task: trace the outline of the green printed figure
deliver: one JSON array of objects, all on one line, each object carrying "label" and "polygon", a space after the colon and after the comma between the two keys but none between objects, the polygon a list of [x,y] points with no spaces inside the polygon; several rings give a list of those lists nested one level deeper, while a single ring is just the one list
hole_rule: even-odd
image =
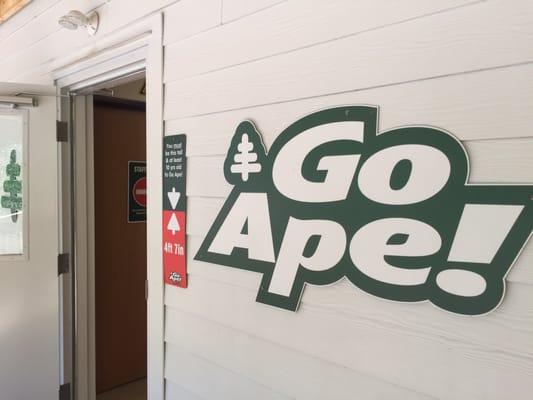
[{"label": "green printed figure", "polygon": [[10,154],[10,162],[6,168],[6,173],[9,178],[3,182],[3,189],[8,195],[1,197],[1,208],[11,209],[11,217],[13,222],[16,223],[18,218],[18,214],[22,209],[22,197],[18,195],[22,194],[22,182],[16,178],[21,175],[21,166],[16,161],[16,150],[12,150]]},{"label": "green printed figure", "polygon": [[259,132],[251,121],[244,121],[240,123],[232,140],[228,156],[225,161],[224,168],[224,173],[227,180],[234,185],[244,185],[253,183],[255,179],[259,176],[262,170],[262,165],[266,158],[266,151]]}]

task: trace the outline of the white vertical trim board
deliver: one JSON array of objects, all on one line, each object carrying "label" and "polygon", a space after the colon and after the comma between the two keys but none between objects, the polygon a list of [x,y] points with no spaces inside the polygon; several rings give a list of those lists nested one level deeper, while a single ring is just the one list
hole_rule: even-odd
[{"label": "white vertical trim board", "polygon": [[[163,124],[162,115],[163,106],[162,69],[163,58],[162,31],[162,14],[158,14],[145,18],[123,30],[107,36],[90,48],[80,48],[76,54],[80,57],[77,61],[73,55],[67,55],[61,60],[55,60],[61,67],[51,71],[60,88],[95,86],[112,75],[117,77],[128,71],[132,58],[139,59],[138,49],[146,48],[146,52],[140,53],[145,57],[147,101],[147,174],[149,203],[147,209],[147,227],[148,333],[148,394],[150,400],[162,400],[164,396],[164,331],[164,314],[161,254],[161,172]],[[83,188],[76,193],[79,204],[77,227],[79,240],[77,254],[84,259],[79,261],[80,268],[88,266],[78,278],[79,291],[82,296],[78,311],[79,327],[85,330],[79,334],[77,351],[81,355],[78,366],[79,400],[94,400],[94,370],[95,366],[94,353],[94,273],[94,219],[92,162],[93,148],[86,143],[92,138],[92,122],[84,121],[92,115],[92,107],[86,107],[82,99],[78,99],[75,116],[82,147],[78,149],[85,153],[78,160],[78,187]],[[100,50],[92,55],[95,47]]]},{"label": "white vertical trim board", "polygon": [[[86,96],[86,122],[87,164],[87,194],[89,199],[94,199],[94,110],[93,95]],[[87,228],[88,263],[89,267],[88,274],[88,288],[95,288],[95,234],[95,206],[94,201],[89,201],[87,205],[87,219],[88,223]],[[95,351],[96,342],[94,329],[89,332],[87,348],[88,346],[89,351],[87,380],[88,392],[88,399],[93,400],[96,396],[96,377],[95,370],[96,366]],[[87,300],[88,306],[87,310],[88,314],[87,323],[90,328],[95,326],[95,292],[88,292],[88,296]],[[81,396],[80,400],[84,399]]]},{"label": "white vertical trim board", "polygon": [[81,283],[76,286],[77,317],[76,322],[76,364],[75,369],[77,373],[75,390],[77,398],[81,400],[91,399],[90,394],[91,370],[94,366],[94,356],[90,355],[94,348],[90,345],[94,340],[94,332],[90,330],[91,325],[94,308],[94,298],[91,288],[90,281],[94,274],[94,258],[91,253],[94,249],[94,232],[89,228],[94,225],[94,216],[88,208],[94,209],[90,200],[94,194],[91,166],[93,157],[92,148],[92,130],[88,126],[93,124],[88,119],[93,117],[88,111],[88,103],[91,99],[84,97],[74,98],[72,105],[73,119],[74,123],[73,134],[76,145],[74,150],[76,166],[74,169],[76,214],[74,218],[78,225],[75,237],[75,258],[74,263],[76,270],[76,280]]},{"label": "white vertical trim board", "polygon": [[148,301],[148,400],[164,399],[164,291],[162,261],[162,169],[163,109],[163,54],[162,39],[163,35],[162,14],[154,15],[151,36],[151,41],[148,52],[146,76],[147,106],[146,112],[147,120],[147,146],[146,150],[147,162],[147,189],[148,200],[147,213]]}]

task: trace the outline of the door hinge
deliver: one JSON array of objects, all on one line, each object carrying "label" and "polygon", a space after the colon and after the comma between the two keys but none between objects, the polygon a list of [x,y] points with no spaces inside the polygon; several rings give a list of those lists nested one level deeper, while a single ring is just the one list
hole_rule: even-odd
[{"label": "door hinge", "polygon": [[148,280],[145,280],[145,301],[149,300],[148,299]]},{"label": "door hinge", "polygon": [[69,272],[69,255],[68,253],[58,254],[58,276]]},{"label": "door hinge", "polygon": [[70,383],[66,383],[59,386],[59,400],[71,400],[71,387]]},{"label": "door hinge", "polygon": [[68,138],[69,134],[68,129],[68,123],[65,121],[56,121],[56,138],[57,142],[68,142]]}]

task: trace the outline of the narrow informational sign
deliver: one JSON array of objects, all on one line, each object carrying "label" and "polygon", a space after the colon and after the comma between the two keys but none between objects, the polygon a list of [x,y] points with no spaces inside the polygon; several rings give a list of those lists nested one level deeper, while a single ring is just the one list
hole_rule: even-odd
[{"label": "narrow informational sign", "polygon": [[146,175],[146,161],[128,161],[128,223],[142,222],[146,222],[146,200],[147,196]]},{"label": "narrow informational sign", "polygon": [[488,313],[499,305],[504,297],[506,276],[531,234],[533,225],[533,185],[479,183],[469,184],[469,161],[467,152],[460,142],[445,130],[427,126],[406,126],[378,133],[378,108],[368,106],[345,106],[318,111],[295,122],[278,135],[267,152],[259,132],[252,122],[244,121],[239,124],[229,147],[223,168],[225,179],[233,188],[205,238],[196,256],[198,260],[254,271],[263,274],[256,301],[293,311],[297,308],[306,285],[328,285],[345,278],[365,292],[385,299],[403,302],[428,301],[440,308],[457,314],[476,315]]},{"label": "narrow informational sign", "polygon": [[165,136],[163,146],[163,251],[164,279],[165,283],[183,288],[187,288],[186,247],[186,137],[183,133],[179,135]]}]

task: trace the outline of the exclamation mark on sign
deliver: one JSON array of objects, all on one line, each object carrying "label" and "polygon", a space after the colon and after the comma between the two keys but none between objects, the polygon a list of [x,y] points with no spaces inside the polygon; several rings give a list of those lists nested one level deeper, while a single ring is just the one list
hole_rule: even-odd
[{"label": "exclamation mark on sign", "polygon": [[[516,205],[470,204],[466,204],[463,211],[447,261],[458,262],[490,264],[525,206]],[[483,275],[465,269],[448,269],[440,272],[436,278],[437,285],[443,290],[454,295],[469,297],[481,295],[486,289],[487,283]]]}]

